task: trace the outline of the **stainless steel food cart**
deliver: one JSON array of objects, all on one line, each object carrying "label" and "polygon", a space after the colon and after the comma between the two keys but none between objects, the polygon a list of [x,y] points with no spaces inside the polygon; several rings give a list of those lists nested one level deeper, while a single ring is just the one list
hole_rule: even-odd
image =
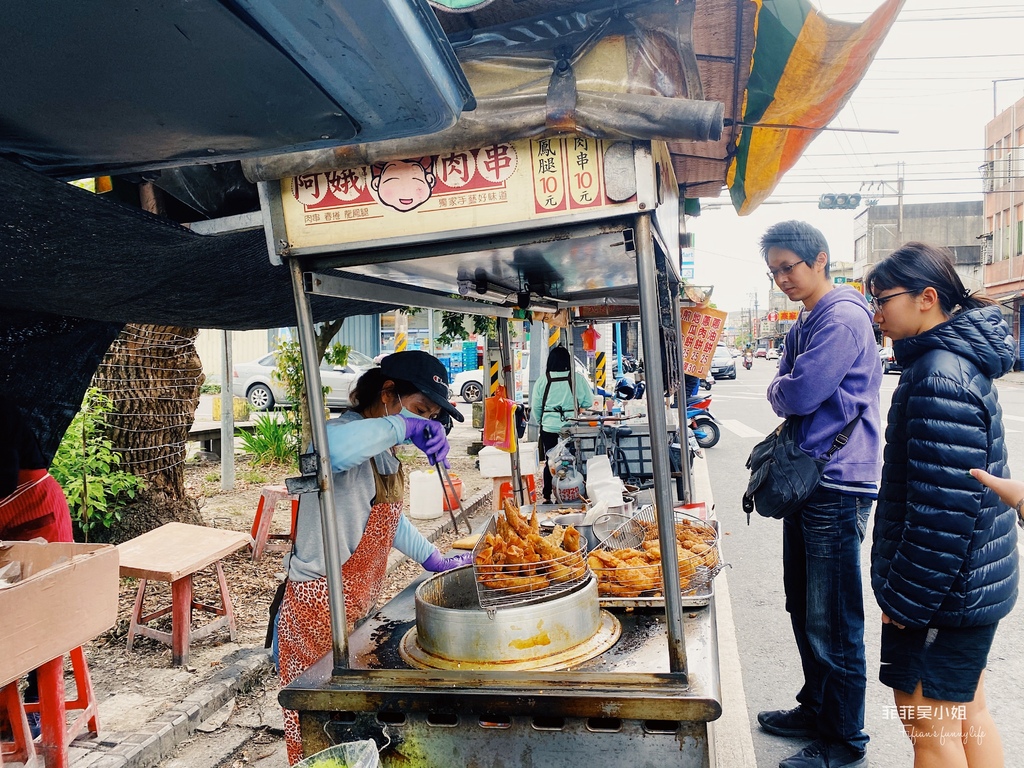
[{"label": "stainless steel food cart", "polygon": [[[516,308],[545,311],[601,306],[639,317],[651,399],[657,381],[680,385],[678,272],[680,219],[676,182],[666,148],[660,142],[608,142],[569,136],[497,144],[457,156],[424,159],[438,176],[427,200],[403,212],[382,204],[374,193],[374,168],[345,169],[260,184],[271,254],[291,269],[310,403],[321,400],[309,297],[328,296],[487,314],[499,318],[499,336]],[[400,647],[415,624],[414,587],[407,589],[348,637],[346,633],[330,476],[323,407],[311,410],[316,479],[323,516],[334,633],[334,651],[279,694],[282,705],[299,711],[306,755],[341,741],[376,737],[384,765],[503,766],[606,764],[708,766],[714,763],[710,725],[721,713],[714,603],[698,609],[682,608],[676,550],[662,548],[665,610],[616,614],[621,635],[600,655],[563,664],[505,665],[500,660],[471,669],[457,663],[425,669],[410,664]],[[675,537],[667,440],[652,439],[651,452],[659,533],[664,541]],[[666,435],[665,409],[650,408],[651,434]],[[450,183],[440,183],[447,162]]]}]

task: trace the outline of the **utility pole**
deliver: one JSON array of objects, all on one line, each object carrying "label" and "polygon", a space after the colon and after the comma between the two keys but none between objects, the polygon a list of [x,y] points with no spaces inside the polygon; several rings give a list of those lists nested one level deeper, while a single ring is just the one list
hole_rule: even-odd
[{"label": "utility pole", "polygon": [[754,299],[754,316],[752,324],[756,327],[757,332],[758,333],[754,334],[755,338],[755,345],[758,338],[759,340],[759,317],[758,296],[755,292]]},{"label": "utility pole", "polygon": [[904,191],[904,161],[897,161],[897,195],[898,209],[897,232],[897,248],[901,247],[903,243],[904,215],[903,199]]}]

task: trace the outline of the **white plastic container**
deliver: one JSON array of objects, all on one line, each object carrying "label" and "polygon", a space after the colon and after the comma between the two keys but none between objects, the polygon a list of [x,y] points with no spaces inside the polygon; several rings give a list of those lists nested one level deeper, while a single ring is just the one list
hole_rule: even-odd
[{"label": "white plastic container", "polygon": [[602,501],[607,503],[609,507],[621,507],[623,503],[624,486],[620,478],[616,477],[612,477],[594,482],[590,482],[589,477],[586,486],[587,493],[591,503]]},{"label": "white plastic container", "polygon": [[417,470],[410,473],[410,505],[409,516],[414,519],[433,519],[441,517],[443,513],[443,490],[436,471],[431,469],[424,471]]},{"label": "white plastic container", "polygon": [[609,480],[614,476],[612,472],[610,461],[607,455],[602,454],[591,456],[587,461],[587,476],[588,484],[603,480]]},{"label": "white plastic container", "polygon": [[[478,454],[479,464],[481,476],[485,478],[506,477],[511,476],[511,461],[510,454],[492,446],[485,446]],[[521,474],[536,474],[538,470],[537,452],[534,444],[521,445],[519,454]]]}]

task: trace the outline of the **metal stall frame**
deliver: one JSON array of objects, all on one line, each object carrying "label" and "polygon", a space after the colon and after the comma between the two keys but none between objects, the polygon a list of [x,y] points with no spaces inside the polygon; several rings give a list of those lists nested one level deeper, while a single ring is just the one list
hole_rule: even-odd
[{"label": "metal stall frame", "polygon": [[[537,719],[567,714],[586,720],[582,728],[591,734],[609,719],[639,730],[638,735],[662,734],[688,756],[685,765],[709,765],[708,723],[721,714],[714,604],[684,619],[676,548],[662,548],[665,601],[663,635],[667,635],[668,671],[649,672],[626,659],[624,672],[512,672],[354,668],[346,632],[340,563],[328,565],[329,599],[332,613],[333,657],[327,657],[280,693],[281,704],[300,711],[306,753],[331,745],[331,727],[345,731],[387,730],[387,713],[429,729],[432,717],[459,716],[452,711],[455,698],[472,707],[484,729],[494,718],[498,733],[516,718],[530,717],[533,731],[545,730]],[[672,171],[648,143],[634,142],[630,159],[635,165],[637,187],[633,212],[604,219],[473,235],[460,238],[333,253],[324,248],[292,249],[280,228],[280,205],[263,185],[269,244],[290,264],[305,368],[316,371],[309,295],[349,298],[497,316],[508,352],[507,323],[513,309],[507,305],[463,301],[425,280],[418,283],[390,272],[432,257],[465,257],[486,250],[495,264],[499,248],[516,249],[546,244],[554,248],[571,248],[574,239],[614,237],[609,248],[621,243],[623,258],[632,252],[638,298],[647,378],[651,381],[664,381],[661,359],[662,339],[655,249],[673,253],[652,222],[659,212],[679,224]],[[324,411],[316,372],[307,381],[324,537],[330,548],[334,514]],[[675,540],[674,504],[667,441],[653,438],[651,448],[659,534],[667,541]],[[563,297],[544,295],[543,300],[562,306],[628,299],[630,291],[614,286]],[[665,408],[652,408],[648,416],[652,435],[668,434]],[[662,640],[644,643],[643,653],[649,658],[665,651]],[[695,669],[688,661],[687,636],[692,651],[698,651],[700,662]],[[338,719],[338,701],[344,701],[346,715]],[[678,302],[671,309],[678,333]],[[641,616],[630,616],[624,623],[641,622]],[[656,638],[662,630],[649,630],[648,635]]]}]

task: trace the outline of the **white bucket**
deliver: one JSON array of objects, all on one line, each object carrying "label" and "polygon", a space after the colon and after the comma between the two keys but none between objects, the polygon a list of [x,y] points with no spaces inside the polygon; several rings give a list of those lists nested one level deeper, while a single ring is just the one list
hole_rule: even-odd
[{"label": "white bucket", "polygon": [[414,519],[433,519],[443,516],[443,490],[436,471],[432,469],[425,471],[418,470],[410,472],[410,505],[409,516]]}]

